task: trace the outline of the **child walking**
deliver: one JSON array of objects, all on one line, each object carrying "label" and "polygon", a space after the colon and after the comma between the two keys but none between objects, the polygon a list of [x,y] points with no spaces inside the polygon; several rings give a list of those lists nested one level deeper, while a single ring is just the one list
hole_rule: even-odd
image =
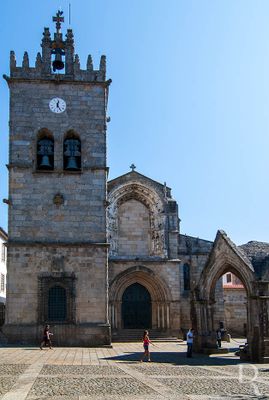
[{"label": "child walking", "polygon": [[146,330],[145,329],[143,336],[143,341],[144,353],[140,361],[142,362],[143,361],[145,356],[147,356],[149,362],[151,361],[150,357],[149,348],[149,344],[153,344],[152,343],[149,338],[149,332]]}]

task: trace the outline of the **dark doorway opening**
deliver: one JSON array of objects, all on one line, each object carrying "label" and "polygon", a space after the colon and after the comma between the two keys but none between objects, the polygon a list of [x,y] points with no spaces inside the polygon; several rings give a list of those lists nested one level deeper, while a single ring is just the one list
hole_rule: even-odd
[{"label": "dark doorway opening", "polygon": [[151,297],[147,289],[139,283],[136,283],[131,285],[127,288],[123,294],[122,301],[122,309],[123,327],[127,329],[147,329],[151,328],[151,316],[152,312],[151,305]]}]

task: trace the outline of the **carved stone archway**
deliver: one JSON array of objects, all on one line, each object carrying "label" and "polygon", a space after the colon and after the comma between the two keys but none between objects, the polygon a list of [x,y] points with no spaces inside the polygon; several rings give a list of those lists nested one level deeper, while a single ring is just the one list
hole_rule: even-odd
[{"label": "carved stone archway", "polygon": [[109,298],[109,311],[112,330],[116,331],[123,328],[121,311],[122,313],[122,298],[123,294],[128,287],[133,284],[138,283],[145,287],[150,294],[152,305],[152,328],[167,331],[170,329],[170,307],[171,299],[169,295],[169,290],[165,283],[151,270],[149,268],[142,266],[134,266],[116,276],[110,285]]},{"label": "carved stone archway", "polygon": [[215,290],[216,284],[220,277],[227,272],[232,272],[240,279],[245,288],[247,296],[247,339],[249,346],[250,360],[258,362],[263,362],[267,351],[265,347],[266,341],[265,332],[263,328],[263,322],[264,318],[268,318],[268,311],[262,317],[262,309],[264,309],[264,302],[260,293],[259,288],[260,284],[257,280],[252,264],[235,246],[222,232],[218,232],[214,245],[207,264],[205,266],[195,290],[192,305],[192,313],[191,317],[193,326],[196,331],[195,345],[196,351],[202,351],[206,348],[216,347],[216,344],[214,320]]},{"label": "carved stone archway", "polygon": [[118,256],[118,237],[119,233],[118,220],[118,211],[120,206],[125,202],[132,200],[137,200],[146,206],[149,211],[150,233],[150,256],[167,257],[168,251],[167,249],[168,245],[168,239],[165,234],[167,221],[166,222],[165,207],[164,202],[160,195],[154,190],[138,182],[132,182],[117,187],[108,194],[108,201],[109,205],[107,209],[108,229],[108,238],[110,245],[110,256]]}]

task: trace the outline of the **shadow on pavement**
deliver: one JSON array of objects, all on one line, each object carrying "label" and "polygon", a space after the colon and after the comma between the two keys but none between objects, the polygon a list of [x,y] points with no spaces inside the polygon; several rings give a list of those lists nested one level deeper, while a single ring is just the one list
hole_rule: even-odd
[{"label": "shadow on pavement", "polygon": [[[187,358],[185,354],[173,352],[158,352],[150,351],[151,359],[151,363],[162,363],[174,365],[208,366],[212,365],[213,366],[233,365],[242,364],[242,361],[238,358],[234,358],[235,355],[231,355],[233,358],[225,357],[216,357],[197,354],[194,354],[192,358]],[[143,353],[141,352],[135,352],[129,353],[129,352],[121,355],[108,357],[104,357],[101,359],[107,360],[111,360],[130,363],[131,362],[136,362],[140,361]]]}]

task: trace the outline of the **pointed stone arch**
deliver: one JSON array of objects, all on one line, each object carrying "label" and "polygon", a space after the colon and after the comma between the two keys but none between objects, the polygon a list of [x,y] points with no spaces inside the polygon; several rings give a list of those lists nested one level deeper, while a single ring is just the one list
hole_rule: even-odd
[{"label": "pointed stone arch", "polygon": [[152,188],[138,182],[131,182],[117,187],[109,193],[108,198],[109,205],[107,209],[108,221],[108,237],[110,244],[110,255],[114,256],[118,255],[118,238],[119,234],[118,215],[119,207],[124,203],[130,200],[136,200],[142,203],[149,210],[150,234],[150,248],[149,255],[152,256],[167,257],[168,251],[167,249],[168,245],[168,240],[165,233],[165,229],[167,222],[165,212],[165,203],[157,191]]},{"label": "pointed stone arch", "polygon": [[240,279],[245,288],[247,296],[247,339],[250,350],[250,358],[254,361],[261,361],[264,353],[264,334],[261,328],[261,322],[259,318],[261,306],[258,290],[257,279],[254,269],[250,261],[227,236],[224,231],[218,231],[213,247],[208,260],[201,274],[197,285],[195,289],[195,294],[193,300],[191,317],[193,325],[197,333],[195,343],[196,350],[200,351],[207,347],[211,348],[216,346],[214,319],[214,308],[215,298],[214,293],[217,281],[226,272],[232,272]]},{"label": "pointed stone arch", "polygon": [[168,330],[170,327],[170,308],[171,298],[169,290],[165,282],[158,277],[151,269],[143,266],[133,266],[117,275],[110,284],[109,297],[110,320],[111,322],[112,330],[118,330],[123,328],[121,311],[122,297],[126,289],[133,284],[138,283],[146,288],[151,297],[152,305],[152,328],[157,329]]}]

